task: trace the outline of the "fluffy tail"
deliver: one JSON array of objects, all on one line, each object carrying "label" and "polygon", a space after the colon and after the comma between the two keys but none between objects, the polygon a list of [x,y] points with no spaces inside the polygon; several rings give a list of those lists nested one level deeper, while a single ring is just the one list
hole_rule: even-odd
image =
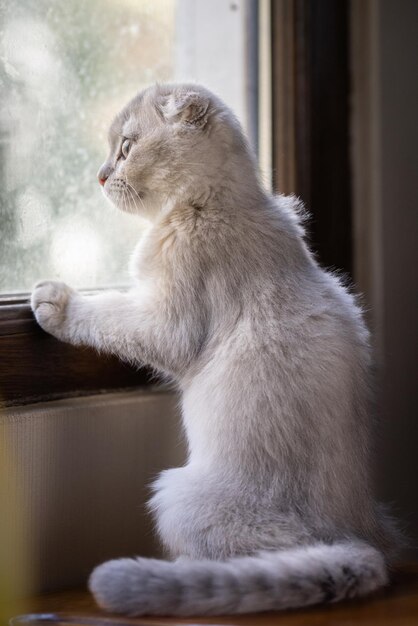
[{"label": "fluffy tail", "polygon": [[387,584],[387,573],[383,557],[376,549],[362,542],[347,541],[330,545],[322,543],[279,552],[261,552],[254,556],[232,558],[226,561],[202,561],[180,560],[172,562],[146,558],[122,559],[107,562],[97,567],[91,575],[89,586],[98,604],[108,611],[133,615],[173,615],[180,616],[233,614],[303,607],[323,602],[336,602],[343,599],[363,596]]}]

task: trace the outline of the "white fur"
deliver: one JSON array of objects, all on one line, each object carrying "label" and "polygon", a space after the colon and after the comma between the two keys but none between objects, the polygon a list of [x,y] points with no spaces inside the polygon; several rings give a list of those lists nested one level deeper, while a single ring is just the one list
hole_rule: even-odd
[{"label": "white fur", "polygon": [[[355,299],[336,277],[320,268],[304,243],[300,204],[294,197],[271,197],[261,188],[253,159],[236,119],[220,100],[199,86],[157,86],[138,95],[117,117],[110,131],[111,154],[98,175],[106,179],[105,194],[121,208],[146,215],[153,224],[137,249],[131,264],[137,285],[128,293],[106,293],[85,297],[59,282],[42,282],[33,291],[32,306],[40,326],[57,337],[77,345],[89,345],[137,364],[147,364],[176,381],[182,395],[183,422],[190,450],[186,467],[164,471],[155,484],[155,493],[150,503],[162,542],[172,557],[188,557],[177,562],[120,559],[97,567],[89,584],[100,606],[117,612],[179,614],[241,612],[301,606],[365,594],[386,583],[385,558],[391,550],[391,524],[374,503],[369,475],[370,408],[369,399],[370,354],[367,331]],[[126,161],[120,155],[121,135],[133,137]]]},{"label": "white fur", "polygon": [[336,602],[343,599],[363,596],[374,591],[387,583],[383,558],[375,549],[360,543],[343,543],[330,546],[324,544],[294,549],[284,552],[261,552],[253,556],[233,558],[225,562],[205,560],[195,561],[180,560],[172,562],[141,558],[110,561],[96,568],[90,580],[90,587],[100,605],[109,611],[134,615],[150,614],[169,615],[201,615],[256,612],[301,607],[323,602]]}]

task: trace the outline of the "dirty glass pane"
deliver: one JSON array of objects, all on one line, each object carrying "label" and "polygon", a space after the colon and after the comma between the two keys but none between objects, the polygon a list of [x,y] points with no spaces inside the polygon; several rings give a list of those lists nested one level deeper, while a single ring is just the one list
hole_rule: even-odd
[{"label": "dirty glass pane", "polygon": [[234,107],[245,124],[243,29],[244,2],[186,0],[0,0],[0,293],[27,292],[36,280],[43,278],[62,279],[78,287],[128,284],[127,268],[129,256],[144,226],[139,219],[119,212],[105,201],[94,177],[106,153],[106,130],[113,115],[138,90],[156,81],[197,80],[214,89]]}]

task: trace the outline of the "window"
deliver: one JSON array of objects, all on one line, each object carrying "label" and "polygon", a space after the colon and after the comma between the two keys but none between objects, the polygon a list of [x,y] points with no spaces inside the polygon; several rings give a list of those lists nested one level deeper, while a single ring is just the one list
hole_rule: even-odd
[{"label": "window", "polygon": [[[257,131],[248,122],[257,112],[247,107],[246,3],[242,1],[213,0],[69,0],[62,2],[47,0],[12,0],[0,4],[2,30],[0,79],[2,83],[0,126],[1,137],[0,210],[2,226],[0,232],[0,293],[28,292],[36,280],[47,277],[63,280],[81,289],[128,284],[128,257],[144,226],[137,218],[123,214],[107,204],[94,177],[107,151],[106,133],[111,118],[137,91],[154,82],[196,80],[211,88],[230,104],[245,126]],[[252,92],[257,93],[257,84],[252,84]]]}]

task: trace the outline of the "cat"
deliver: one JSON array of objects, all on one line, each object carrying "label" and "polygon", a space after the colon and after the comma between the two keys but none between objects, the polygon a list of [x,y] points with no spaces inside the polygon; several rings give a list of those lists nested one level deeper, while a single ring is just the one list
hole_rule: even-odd
[{"label": "cat", "polygon": [[304,210],[296,196],[272,196],[261,186],[254,157],[235,116],[219,98],[199,85],[154,85],[135,96],[116,117],[109,131],[110,154],[98,174],[105,196],[120,209],[145,216],[151,225],[134,252],[131,267],[136,285],[129,291],[82,295],[62,282],[44,281],[34,287],[31,306],[39,326],[59,339],[77,345],[87,345],[135,364],[147,364],[176,383],[182,397],[182,417],[189,450],[186,466],[164,471],[157,479],[149,506],[155,517],[158,533],[171,559],[121,558],[97,566],[88,582],[98,604],[108,611],[130,614],[191,615],[244,613],[306,606],[365,595],[387,584],[396,536],[391,520],[374,500],[370,476],[371,400],[369,335],[355,299],[339,278],[319,267],[304,238]]}]

